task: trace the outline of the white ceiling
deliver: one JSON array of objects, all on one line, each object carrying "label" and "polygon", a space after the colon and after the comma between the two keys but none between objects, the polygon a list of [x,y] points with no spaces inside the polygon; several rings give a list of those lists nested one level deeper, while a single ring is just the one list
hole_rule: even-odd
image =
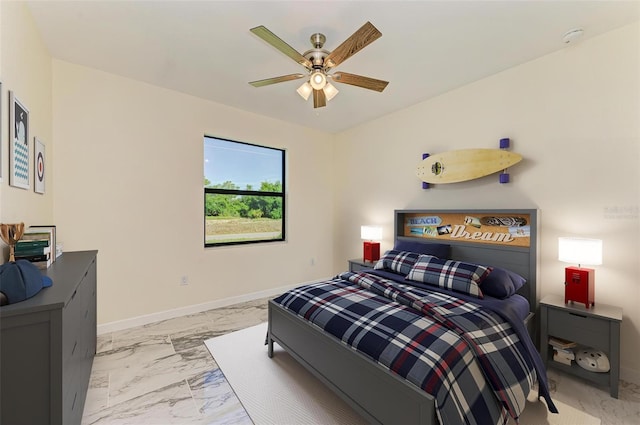
[{"label": "white ceiling", "polygon": [[[28,1],[35,23],[53,57],[186,93],[243,110],[330,132],[338,132],[420,102],[466,84],[563,48],[562,34],[578,26],[585,31],[583,40],[640,19],[640,1],[326,1],[62,1]],[[343,84],[334,84],[341,92],[324,108],[314,109],[312,100],[305,101],[295,92],[302,79],[254,89],[247,82],[304,71],[304,68],[250,32],[250,28],[263,25],[301,53],[311,48],[309,36],[317,31],[326,35],[325,49],[331,51],[367,21],[374,23],[383,36],[334,69],[389,81],[388,87],[381,93]]]}]

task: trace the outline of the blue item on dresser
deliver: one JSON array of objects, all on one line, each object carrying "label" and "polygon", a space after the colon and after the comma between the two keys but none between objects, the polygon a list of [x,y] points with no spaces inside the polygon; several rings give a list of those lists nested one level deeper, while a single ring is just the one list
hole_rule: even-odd
[{"label": "blue item on dresser", "polygon": [[42,288],[52,286],[52,280],[47,276],[43,276],[38,268],[33,264],[26,260],[19,260],[15,262],[10,262],[0,265],[0,292],[4,293],[9,304],[13,304],[30,298],[38,293]]}]

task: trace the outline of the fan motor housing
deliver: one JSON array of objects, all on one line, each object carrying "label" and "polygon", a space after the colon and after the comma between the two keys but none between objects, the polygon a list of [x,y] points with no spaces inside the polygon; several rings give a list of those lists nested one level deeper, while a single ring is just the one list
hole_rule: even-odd
[{"label": "fan motor housing", "polygon": [[307,51],[302,55],[313,64],[313,69],[320,69],[324,67],[324,58],[330,54],[327,50],[321,49],[326,41],[325,35],[320,33],[315,33],[310,36],[310,41],[314,48]]},{"label": "fan motor housing", "polygon": [[329,51],[322,49],[310,49],[302,55],[312,63],[314,68],[322,68],[324,64],[324,58],[329,55]]}]

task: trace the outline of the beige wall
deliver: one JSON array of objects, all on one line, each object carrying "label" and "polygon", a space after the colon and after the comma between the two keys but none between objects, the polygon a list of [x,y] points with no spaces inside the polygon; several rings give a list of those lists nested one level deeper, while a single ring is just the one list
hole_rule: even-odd
[{"label": "beige wall", "polygon": [[[53,167],[52,104],[51,58],[36,29],[28,9],[21,2],[0,2],[0,78],[2,82],[1,111],[1,153],[2,181],[0,185],[0,222],[9,223],[24,221],[26,225],[41,224],[50,224],[53,220],[53,192],[52,171]],[[13,91],[15,95],[29,111],[30,177],[30,190],[9,186],[9,90]],[[38,137],[45,145],[46,163],[45,171],[46,191],[44,195],[34,193],[33,164],[34,136]],[[7,247],[0,241],[4,255],[0,256],[0,263],[5,260]]]},{"label": "beige wall", "polygon": [[[99,249],[98,322],[103,323],[288,286],[326,276],[332,269],[332,143],[325,134],[233,109],[179,93],[65,62],[53,60],[55,154],[61,161],[55,171],[56,189],[55,218],[65,250]],[[203,134],[286,149],[288,158],[287,197],[288,242],[205,249],[203,245]],[[179,286],[181,276],[188,276],[189,286]]]},{"label": "beige wall", "polygon": [[[622,366],[640,376],[640,308],[640,261],[639,193],[640,135],[640,30],[636,24],[575,45],[343,133],[336,140],[336,168],[342,170],[343,183],[335,188],[336,223],[335,264],[340,269],[346,258],[360,256],[359,225],[370,223],[384,225],[383,251],[391,246],[393,235],[393,210],[404,208],[539,208],[541,217],[541,295],[563,294],[564,263],[557,261],[557,238],[562,235],[601,238],[604,244],[604,264],[596,267],[596,302],[619,305],[625,310],[622,328]],[[462,148],[495,148],[501,136],[513,138],[513,150],[523,155],[524,161],[511,169],[512,183],[500,186],[495,175],[471,182],[437,186],[424,191],[414,172],[423,152],[433,153]],[[616,209],[623,214],[610,214]]]}]

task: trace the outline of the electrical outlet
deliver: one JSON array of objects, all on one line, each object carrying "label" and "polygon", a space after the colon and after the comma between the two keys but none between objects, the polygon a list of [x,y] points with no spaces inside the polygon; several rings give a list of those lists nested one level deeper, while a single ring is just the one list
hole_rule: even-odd
[{"label": "electrical outlet", "polygon": [[180,284],[182,286],[188,285],[188,276],[185,275],[181,277]]}]

